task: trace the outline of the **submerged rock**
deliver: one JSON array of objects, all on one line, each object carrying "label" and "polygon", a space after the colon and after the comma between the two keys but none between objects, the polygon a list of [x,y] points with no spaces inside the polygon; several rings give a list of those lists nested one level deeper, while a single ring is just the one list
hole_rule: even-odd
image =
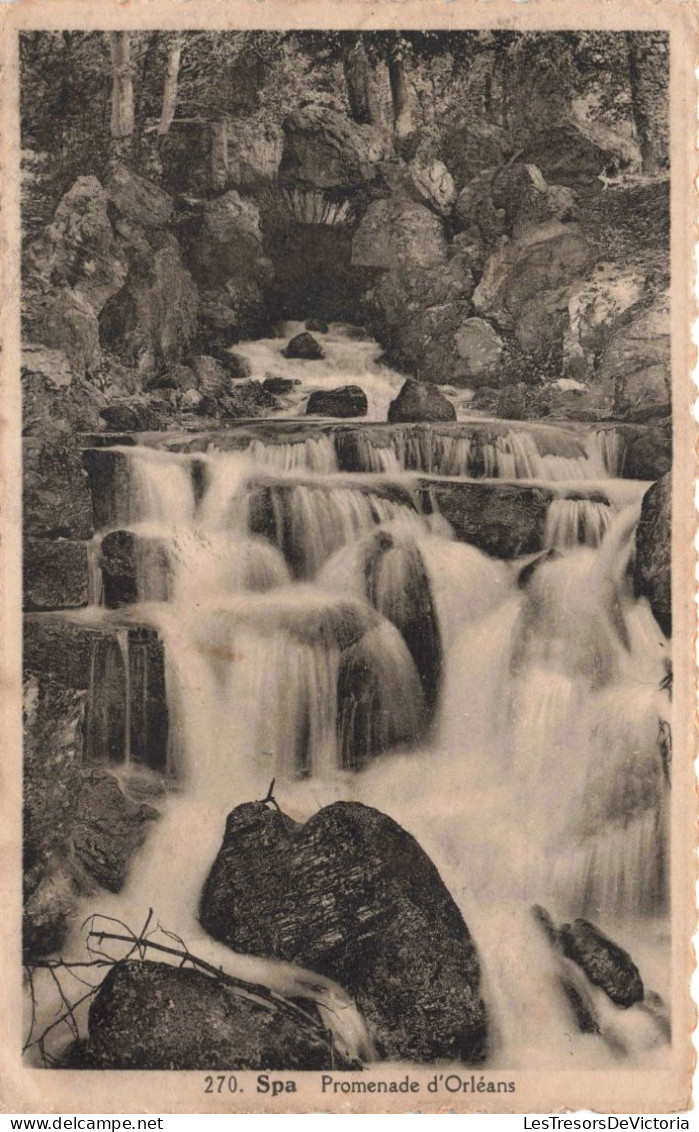
[{"label": "submerged rock", "polygon": [[429,1063],[439,1059],[478,1062],[485,1056],[487,1033],[486,1009],[480,995],[480,961],[466,924],[437,871],[417,842],[388,816],[364,805],[343,802],[325,807],[300,828],[276,810],[258,802],[239,806],[228,817],[223,844],[205,885],[200,906],[201,923],[209,933],[238,951],[291,960],[334,979],[356,1000],[381,1057]]},{"label": "submerged rock", "polygon": [[305,324],[305,330],[311,332],[327,334],[329,331],[328,323],[324,320],[317,318],[309,318]]},{"label": "submerged rock", "polygon": [[262,388],[269,393],[276,395],[283,395],[289,393],[293,388],[301,383],[299,379],[288,378],[272,375],[268,375],[262,383]]},{"label": "submerged rock", "polygon": [[627,1008],[644,999],[644,987],[639,971],[628,953],[587,920],[577,918],[573,923],[561,925],[559,936],[564,954],[571,959],[584,971],[591,983],[601,988],[615,1004]]},{"label": "submerged rock", "polygon": [[89,1011],[88,1040],[81,1051],[80,1066],[98,1069],[204,1070],[257,1069],[313,1070],[348,1067],[329,1042],[320,1024],[264,999],[247,997],[239,990],[197,970],[162,963],[132,961],[115,964],[102,983]]},{"label": "submerged rock", "polygon": [[420,421],[433,422],[456,420],[456,412],[453,405],[435,385],[428,383],[422,383],[408,379],[401,388],[397,397],[390,403],[388,411],[388,422],[393,423],[420,422]]},{"label": "submerged rock", "polygon": [[341,387],[331,390],[321,390],[315,391],[309,396],[306,408],[306,415],[315,414],[330,417],[339,417],[343,418],[365,416],[368,410],[368,404],[366,395],[360,386],[351,385]]},{"label": "submerged rock", "polygon": [[636,596],[647,596],[654,615],[665,635],[670,637],[672,629],[671,559],[671,477],[669,472],[650,488],[643,497],[641,515],[636,534],[636,556],[634,570],[634,588]]},{"label": "submerged rock", "polygon": [[325,355],[322,348],[313,336],[310,333],[304,332],[291,339],[283,351],[284,356],[290,359],[317,360],[323,359]]}]

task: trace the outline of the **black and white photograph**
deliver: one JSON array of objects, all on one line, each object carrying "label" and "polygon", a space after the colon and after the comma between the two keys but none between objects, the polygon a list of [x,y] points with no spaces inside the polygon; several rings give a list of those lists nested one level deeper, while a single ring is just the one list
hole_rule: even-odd
[{"label": "black and white photograph", "polygon": [[686,894],[671,885],[673,779],[692,727],[684,718],[674,765],[671,540],[672,471],[670,37],[668,30],[468,28],[129,28],[126,8],[119,26],[17,32],[21,185],[23,796],[22,1060],[27,1069],[49,1071],[187,1070],[234,1111],[297,1091],[314,1070],[321,1112],[394,1105],[516,1111],[520,1073],[661,1076],[690,1040],[674,1014],[673,908]]}]

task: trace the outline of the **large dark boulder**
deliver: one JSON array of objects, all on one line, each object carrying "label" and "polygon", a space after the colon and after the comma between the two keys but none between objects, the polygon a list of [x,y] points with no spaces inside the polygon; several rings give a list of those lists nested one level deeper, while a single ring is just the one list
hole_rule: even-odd
[{"label": "large dark boulder", "polygon": [[282,352],[284,356],[290,359],[313,360],[320,360],[325,356],[322,348],[315,338],[309,332],[302,332],[291,339]]},{"label": "large dark boulder", "polygon": [[417,842],[387,815],[357,803],[337,803],[321,810],[301,828],[261,802],[238,806],[228,817],[224,842],[203,890],[200,914],[204,928],[236,950],[292,960],[334,979],[355,998],[381,1057],[428,1063],[439,1059],[481,1061],[486,1051],[486,1011],[480,995],[480,966],[477,951],[459,911],[436,870]]},{"label": "large dark boulder", "polygon": [[544,489],[511,484],[451,483],[430,481],[429,487],[441,513],[450,523],[458,540],[469,543],[495,557],[509,559],[524,555],[542,550],[546,516],[552,494]]},{"label": "large dark boulder", "polygon": [[655,617],[666,636],[670,636],[672,627],[671,558],[671,476],[669,471],[647,491],[642,502],[641,515],[636,534],[636,556],[634,570],[634,587],[636,595],[648,598]]},{"label": "large dark boulder", "polygon": [[672,464],[672,421],[669,417],[664,420],[640,426],[627,434],[623,470],[623,477],[644,480],[656,480],[670,471]]},{"label": "large dark boulder", "polygon": [[87,476],[83,467],[80,448],[73,437],[65,430],[49,425],[45,437],[34,436],[26,437],[23,444],[23,529],[26,537],[90,539],[94,532],[92,503]]},{"label": "large dark boulder", "polygon": [[559,931],[560,944],[565,955],[576,963],[584,971],[591,983],[601,988],[615,1004],[627,1008],[644,999],[644,987],[638,969],[627,952],[601,932],[595,925],[584,919],[577,919],[571,924],[564,924]]},{"label": "large dark boulder", "polygon": [[156,431],[163,427],[164,419],[159,407],[146,400],[134,398],[105,406],[99,413],[109,431],[118,432]]},{"label": "large dark boulder", "polygon": [[306,415],[315,414],[328,417],[339,417],[343,418],[365,416],[368,410],[368,404],[366,395],[361,387],[350,385],[331,390],[320,390],[312,392],[308,399],[306,407]]},{"label": "large dark boulder", "polygon": [[197,970],[162,963],[130,961],[117,964],[109,971],[89,1009],[88,1040],[81,1052],[81,1066],[96,1069],[202,1070],[314,1070],[347,1067],[319,1024],[303,1019],[301,1013],[258,997],[248,997],[242,991]]},{"label": "large dark boulder", "polygon": [[390,403],[387,418],[390,423],[433,422],[456,420],[456,412],[453,405],[435,385],[423,383],[408,379],[401,388],[397,397]]}]

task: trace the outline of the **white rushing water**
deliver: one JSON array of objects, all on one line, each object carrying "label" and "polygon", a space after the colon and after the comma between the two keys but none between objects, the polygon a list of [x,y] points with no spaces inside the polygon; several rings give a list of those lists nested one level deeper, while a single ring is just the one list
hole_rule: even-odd
[{"label": "white rushing water", "polygon": [[[422,513],[404,468],[467,475],[468,440],[400,437],[383,447],[365,443],[367,481],[339,475],[335,448],[326,435],[287,443],[252,442],[245,452],[181,455],[142,448],[122,449],[128,472],[119,502],[125,525],[138,537],[137,583],[140,602],[127,616],[156,626],[165,644],[172,792],[122,894],[88,902],[135,927],[150,909],[200,957],[287,994],[319,1000],[325,1021],[351,1056],[371,1058],[371,1045],[359,1015],[340,987],[287,964],[239,956],[205,936],[197,920],[198,895],[220,844],[226,816],[236,804],[264,797],[273,777],[281,808],[300,821],[336,799],[355,799],[386,812],[414,835],[438,868],[479,946],[491,1027],[489,1064],[507,1067],[608,1066],[623,1056],[655,1068],[663,1057],[662,1025],[643,1004],[622,1012],[590,985],[602,1035],[577,1033],[556,976],[581,981],[580,970],[553,952],[529,913],[532,903],[545,904],[556,920],[585,915],[633,952],[649,989],[667,997],[669,980],[666,862],[668,786],[658,738],[671,709],[663,685],[669,652],[646,603],[634,599],[629,572],[642,487],[613,478],[623,459],[615,432],[592,430],[562,447],[511,430],[485,454],[486,476],[545,481],[554,491],[543,542],[556,552],[538,562],[501,563],[454,539],[444,519]],[[277,340],[256,344],[254,366],[280,372]],[[374,344],[351,343],[357,364],[371,371]],[[259,484],[260,467],[274,477]],[[333,336],[322,342],[333,358]],[[525,564],[529,581],[517,584]]]}]

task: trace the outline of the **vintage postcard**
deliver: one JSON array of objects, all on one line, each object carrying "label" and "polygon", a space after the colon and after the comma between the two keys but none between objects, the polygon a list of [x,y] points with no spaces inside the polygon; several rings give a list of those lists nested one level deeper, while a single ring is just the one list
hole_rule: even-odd
[{"label": "vintage postcard", "polygon": [[0,11],[2,146],[2,1003],[0,1110],[7,1112],[594,1112],[679,1114],[691,1107],[695,788],[693,286],[697,6],[680,2],[401,2],[19,0]]}]

